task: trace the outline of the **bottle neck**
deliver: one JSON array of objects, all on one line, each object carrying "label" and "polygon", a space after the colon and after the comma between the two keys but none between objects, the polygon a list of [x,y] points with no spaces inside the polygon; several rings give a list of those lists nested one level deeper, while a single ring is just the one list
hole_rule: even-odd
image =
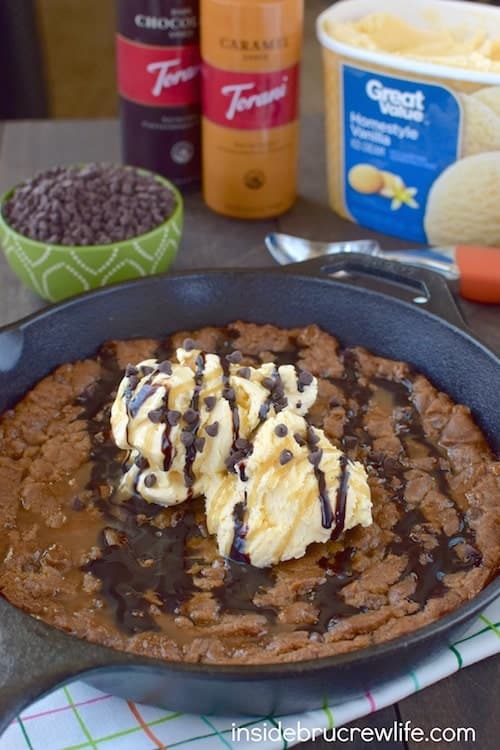
[{"label": "bottle neck", "polygon": [[204,62],[226,71],[252,72],[279,71],[297,64],[301,56],[303,16],[303,0],[269,0],[265,2],[254,2],[250,0],[231,2],[224,0],[201,0],[201,17],[202,21],[201,54]]},{"label": "bottle neck", "polygon": [[187,45],[194,45],[199,43],[199,0],[117,0],[117,28],[119,33],[126,38],[152,46],[172,46],[181,47]]}]

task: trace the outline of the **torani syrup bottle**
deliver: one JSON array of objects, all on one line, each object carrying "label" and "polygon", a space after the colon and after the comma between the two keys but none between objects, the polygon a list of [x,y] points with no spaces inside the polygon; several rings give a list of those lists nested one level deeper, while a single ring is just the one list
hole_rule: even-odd
[{"label": "torani syrup bottle", "polygon": [[200,114],[199,0],[117,0],[118,22],[117,45],[117,71],[120,102],[123,159],[125,163],[146,168],[159,173],[170,179],[182,189],[199,184],[201,167]]},{"label": "torani syrup bottle", "polygon": [[253,219],[276,216],[290,208],[296,197],[298,134],[298,105],[299,65],[302,44],[303,0],[201,0],[202,107],[203,165],[203,195],[208,206],[219,213],[235,217]]}]

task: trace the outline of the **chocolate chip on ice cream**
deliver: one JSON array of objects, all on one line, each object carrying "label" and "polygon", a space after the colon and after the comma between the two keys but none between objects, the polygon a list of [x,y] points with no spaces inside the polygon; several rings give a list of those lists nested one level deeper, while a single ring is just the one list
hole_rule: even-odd
[{"label": "chocolate chip on ice cream", "polygon": [[208,424],[205,428],[206,433],[211,437],[216,437],[218,433],[219,429],[219,424],[217,421],[210,424]]}]

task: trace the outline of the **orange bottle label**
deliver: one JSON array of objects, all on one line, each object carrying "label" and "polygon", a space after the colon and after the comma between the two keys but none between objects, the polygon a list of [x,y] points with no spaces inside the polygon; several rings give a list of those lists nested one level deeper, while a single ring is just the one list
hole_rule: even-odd
[{"label": "orange bottle label", "polygon": [[203,184],[205,201],[215,211],[242,218],[262,218],[279,214],[288,209],[295,200],[298,139],[298,90],[303,12],[303,0],[201,0],[203,136]]}]

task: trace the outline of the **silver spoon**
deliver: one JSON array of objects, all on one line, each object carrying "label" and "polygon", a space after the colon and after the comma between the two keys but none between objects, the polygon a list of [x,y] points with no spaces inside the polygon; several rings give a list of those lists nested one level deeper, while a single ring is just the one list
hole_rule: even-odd
[{"label": "silver spoon", "polygon": [[439,273],[449,280],[456,280],[460,278],[460,273],[455,261],[455,247],[444,247],[413,249],[398,251],[383,251],[376,240],[361,240],[330,243],[324,242],[317,242],[281,233],[269,233],[265,239],[266,247],[273,258],[281,265],[303,261],[326,255],[342,253],[360,253],[377,256],[388,260],[401,262],[413,266],[430,269]]},{"label": "silver spoon", "polygon": [[270,233],[265,238],[265,244],[272,257],[281,265],[308,260],[313,258],[331,254],[344,253],[361,253],[373,255],[380,251],[380,244],[374,240],[362,240],[333,242],[329,243],[312,241],[290,235],[279,233]]}]

